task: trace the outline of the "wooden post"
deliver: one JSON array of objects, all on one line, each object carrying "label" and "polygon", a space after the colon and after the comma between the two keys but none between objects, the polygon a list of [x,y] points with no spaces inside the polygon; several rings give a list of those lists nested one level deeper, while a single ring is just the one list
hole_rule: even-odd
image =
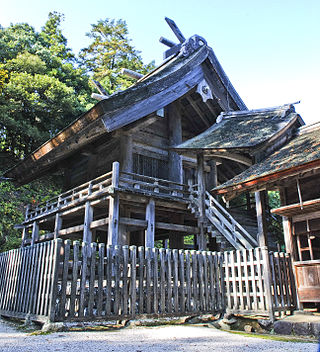
[{"label": "wooden post", "polygon": [[114,195],[109,197],[109,214],[108,233],[108,245],[118,245],[119,243],[119,196],[120,195],[116,194]]},{"label": "wooden post", "polygon": [[[108,235],[108,240],[107,245],[119,245],[119,208],[120,202],[118,194],[116,190],[113,195],[109,197],[109,212]],[[117,162],[113,162],[112,173],[112,188],[117,189],[119,185],[120,167],[119,162],[115,161]]]},{"label": "wooden post", "polygon": [[115,161],[112,165],[112,187],[117,188],[119,185],[120,167],[120,166],[119,162]]},{"label": "wooden post", "polygon": [[91,223],[93,219],[93,208],[90,203],[90,201],[87,201],[85,205],[84,223],[83,234],[83,242],[85,242],[87,244],[91,244],[92,242],[92,232],[90,228]]},{"label": "wooden post", "polygon": [[266,211],[266,191],[257,191],[256,193],[255,191],[256,211],[257,215],[258,231],[258,236],[257,240],[259,247],[263,247],[268,246],[267,236],[267,232]]},{"label": "wooden post", "polygon": [[[178,110],[172,103],[167,107],[166,111],[168,119],[169,141],[169,145],[172,146],[182,143],[182,135],[181,116]],[[169,179],[176,182],[181,183],[183,182],[183,175],[182,158],[177,152],[169,150],[168,159],[169,157]]]},{"label": "wooden post", "polygon": [[39,226],[37,222],[35,222],[37,221],[33,222],[32,233],[32,239],[31,244],[34,245],[39,239]]},{"label": "wooden post", "polygon": [[120,150],[121,156],[120,154],[121,167],[121,171],[128,172],[132,172],[133,166],[133,139],[131,134],[125,134],[120,136]]},{"label": "wooden post", "polygon": [[155,227],[155,201],[152,199],[150,199],[146,207],[146,214],[147,228],[145,232],[145,247],[149,247],[153,248],[154,247]]},{"label": "wooden post", "polygon": [[210,167],[210,172],[207,177],[206,188],[209,191],[217,186],[217,169],[216,162],[213,160],[208,161],[208,163]]},{"label": "wooden post", "polygon": [[198,244],[198,249],[201,250],[205,250],[207,244],[206,244],[204,224],[205,214],[205,195],[206,189],[205,185],[204,164],[204,157],[203,153],[199,153],[201,154],[197,154],[197,172],[198,194],[199,214],[198,221],[198,225],[200,232],[198,236],[197,234]]},{"label": "wooden post", "polygon": [[56,317],[56,298],[58,294],[58,280],[60,259],[61,253],[62,241],[61,239],[57,239],[54,243],[54,255],[52,259],[52,263],[53,267],[51,281],[52,279],[52,281],[49,304],[48,310],[49,320],[50,322],[54,322]]},{"label": "wooden post", "polygon": [[[169,244],[171,249],[175,248],[176,249],[183,249],[184,247],[184,237],[182,233],[180,233],[172,231],[169,234]],[[170,216],[170,218],[171,222],[175,224],[183,224],[184,221],[183,216],[183,215],[178,214],[174,214]]]},{"label": "wooden post", "polygon": [[268,248],[269,247],[265,246],[261,248],[262,254],[262,258],[264,263],[263,268],[264,288],[265,293],[266,297],[267,307],[269,314],[270,320],[274,322],[274,307],[272,294],[271,287],[272,283],[271,276],[271,270],[269,254]]},{"label": "wooden post", "polygon": [[[298,296],[297,287],[297,282],[296,273],[295,269],[294,262],[298,260],[297,255],[296,247],[292,232],[292,223],[291,218],[290,218],[283,216],[282,218],[284,237],[285,242],[286,252],[290,254],[292,269],[293,275],[295,282],[295,288],[296,290],[295,295],[295,300],[297,304],[297,308],[302,311],[303,307],[303,306],[300,301]],[[280,196],[281,206],[283,206],[287,204],[287,202],[285,188],[281,188],[280,191]]]},{"label": "wooden post", "polygon": [[60,214],[58,213],[56,213],[55,218],[54,236],[54,240],[55,239],[59,237],[59,231],[61,230],[62,226],[62,218]]}]

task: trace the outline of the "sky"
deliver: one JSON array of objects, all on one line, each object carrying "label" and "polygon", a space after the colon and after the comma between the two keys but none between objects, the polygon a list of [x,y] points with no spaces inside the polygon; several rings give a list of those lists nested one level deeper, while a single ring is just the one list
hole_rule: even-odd
[{"label": "sky", "polygon": [[101,19],[109,18],[122,19],[127,22],[130,37],[135,48],[140,50],[145,63],[155,60],[156,64],[160,64],[166,47],[158,42],[161,35],[176,42],[174,35],[164,20],[166,16],[174,20],[186,38],[196,34],[203,36],[214,51],[230,80],[249,109],[263,108],[301,101],[295,108],[307,124],[320,121],[320,115],[317,103],[320,99],[319,95],[320,71],[320,0],[219,0],[162,0],[157,2],[150,0],[92,1],[76,0],[56,0],[48,2],[41,0],[0,0],[0,24],[6,28],[10,23],[27,22],[39,31],[44,24],[50,11],[57,11],[66,15],[62,27],[63,33],[68,40],[68,45],[76,53],[90,42],[86,35],[92,25]]}]

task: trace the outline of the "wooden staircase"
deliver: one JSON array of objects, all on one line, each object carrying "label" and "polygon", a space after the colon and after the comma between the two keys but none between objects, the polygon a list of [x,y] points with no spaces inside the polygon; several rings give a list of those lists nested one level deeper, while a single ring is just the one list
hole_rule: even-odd
[{"label": "wooden staircase", "polygon": [[[207,192],[205,193],[204,204],[203,225],[206,229],[207,233],[216,238],[217,243],[220,243],[221,247],[226,248],[231,246],[236,249],[249,249],[257,247],[258,245],[256,238],[245,229],[218,201]],[[200,201],[191,191],[189,208],[196,218],[201,217]]]}]

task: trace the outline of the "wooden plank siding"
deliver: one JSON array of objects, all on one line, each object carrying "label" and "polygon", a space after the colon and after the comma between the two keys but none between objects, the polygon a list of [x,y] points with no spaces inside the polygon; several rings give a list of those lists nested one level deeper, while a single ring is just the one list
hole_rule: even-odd
[{"label": "wooden plank siding", "polygon": [[[28,317],[40,321],[73,321],[133,319],[142,316],[173,316],[223,313],[227,311],[232,313],[270,315],[270,312],[293,311],[296,305],[296,296],[290,258],[289,254],[268,252],[266,248],[221,253],[205,251],[183,250],[120,246],[107,246],[103,244],[71,242],[59,239],[31,246],[0,253],[0,314],[11,317],[24,318]],[[269,255],[269,268],[265,267],[266,255]],[[269,286],[266,285],[266,272],[269,276]],[[272,308],[267,301],[271,296]]]}]

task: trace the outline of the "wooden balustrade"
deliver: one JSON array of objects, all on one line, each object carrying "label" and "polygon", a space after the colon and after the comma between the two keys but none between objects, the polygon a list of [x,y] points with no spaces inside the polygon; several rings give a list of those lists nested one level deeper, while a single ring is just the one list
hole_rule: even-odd
[{"label": "wooden balustrade", "polygon": [[25,223],[30,222],[45,216],[51,215],[55,213],[77,205],[86,201],[96,199],[110,192],[110,187],[120,190],[142,191],[155,196],[171,197],[174,199],[188,199],[190,193],[187,185],[182,184],[167,180],[126,172],[119,172],[119,162],[114,162],[113,167],[113,171],[109,172],[81,185],[74,188],[35,206],[28,206],[26,210]]}]

